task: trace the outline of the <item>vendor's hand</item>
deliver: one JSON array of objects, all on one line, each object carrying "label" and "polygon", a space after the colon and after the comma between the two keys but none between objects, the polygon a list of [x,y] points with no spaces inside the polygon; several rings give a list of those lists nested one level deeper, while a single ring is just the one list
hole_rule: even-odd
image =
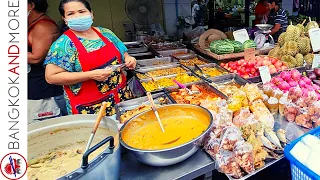
[{"label": "vendor's hand", "polygon": [[91,79],[98,81],[104,82],[105,81],[106,81],[112,72],[112,69],[110,68],[107,68],[103,69],[96,69],[92,71],[91,72]]},{"label": "vendor's hand", "polygon": [[126,67],[128,67],[130,69],[135,69],[136,65],[136,59],[133,57],[128,55],[128,56],[125,57],[125,63]]}]

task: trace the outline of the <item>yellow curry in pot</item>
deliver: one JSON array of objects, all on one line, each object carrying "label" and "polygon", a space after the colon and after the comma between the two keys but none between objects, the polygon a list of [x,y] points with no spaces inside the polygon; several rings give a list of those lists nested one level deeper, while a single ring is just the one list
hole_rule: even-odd
[{"label": "yellow curry in pot", "polygon": [[133,120],[123,129],[122,134],[122,140],[128,145],[134,148],[145,150],[158,150],[170,148],[178,146],[189,142],[198,137],[207,129],[210,123],[210,119],[209,116],[202,112],[195,109],[189,108],[180,108],[179,109],[177,105],[176,108],[161,108],[158,110],[160,118],[166,132],[162,132],[160,127],[153,112],[154,111],[150,111],[137,117],[137,118]]}]

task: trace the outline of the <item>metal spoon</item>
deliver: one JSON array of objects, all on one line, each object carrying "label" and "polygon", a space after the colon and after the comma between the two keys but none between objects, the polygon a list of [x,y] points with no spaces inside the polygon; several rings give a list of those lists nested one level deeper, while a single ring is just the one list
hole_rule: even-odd
[{"label": "metal spoon", "polygon": [[164,129],[161,121],[157,110],[155,104],[153,100],[153,98],[150,92],[147,92],[147,96],[152,107],[154,113],[156,117],[163,133],[164,132],[166,131]]}]

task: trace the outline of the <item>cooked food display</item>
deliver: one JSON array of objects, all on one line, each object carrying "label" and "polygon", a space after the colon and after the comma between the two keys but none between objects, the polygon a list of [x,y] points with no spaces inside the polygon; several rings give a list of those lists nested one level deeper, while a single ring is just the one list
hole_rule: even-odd
[{"label": "cooked food display", "polygon": [[[204,75],[211,76],[209,77],[219,76],[225,74],[227,74],[227,72],[224,72],[216,68],[212,67],[205,67],[201,69]],[[198,70],[195,72],[199,75],[202,75],[202,73]]]},{"label": "cooked food display", "polygon": [[[123,114],[121,114],[119,119],[121,124],[123,124],[127,122],[128,120],[137,115],[145,111],[151,110],[152,108],[149,102],[146,102],[142,104],[135,108],[134,109],[125,111]],[[164,104],[168,104],[168,99],[164,97],[160,97],[156,99],[159,104],[156,103],[156,106],[159,107]]]},{"label": "cooked food display", "polygon": [[[82,159],[85,149],[88,140],[79,139],[77,135],[79,132],[79,128],[70,128],[68,129],[59,129],[55,131],[49,132],[37,137],[37,139],[32,141],[28,139],[28,143],[32,146],[37,146],[38,141],[45,141],[51,138],[60,137],[67,132],[75,135],[74,139],[74,143],[63,144],[58,146],[52,146],[52,149],[46,152],[42,152],[34,158],[31,152],[28,157],[28,164],[27,175],[29,180],[55,180],[75,170],[80,167],[79,165]],[[92,144],[96,144],[106,137],[111,136],[116,136],[116,132],[108,128],[99,127],[97,131],[93,140]],[[89,157],[89,162],[95,158],[107,148],[108,144],[102,146],[92,153]],[[88,136],[93,128],[90,126],[81,127],[81,132],[88,132]],[[115,147],[117,147],[119,143],[115,137]]]},{"label": "cooked food display", "polygon": [[165,76],[175,74],[185,73],[188,72],[184,69],[180,67],[174,67],[176,68],[171,68],[155,70],[150,71],[144,74],[137,73],[137,77],[140,79],[144,79],[148,78],[153,77]]},{"label": "cooked food display", "polygon": [[172,107],[158,108],[159,115],[165,130],[165,132],[162,132],[154,114],[154,112],[150,111],[140,115],[134,119],[130,121],[122,131],[121,135],[124,142],[131,147],[144,150],[158,150],[170,148],[181,145],[190,141],[196,138],[202,134],[208,127],[210,123],[210,117],[206,114],[202,112],[197,109],[187,108],[182,108],[178,106]]},{"label": "cooked food display", "polygon": [[180,89],[177,91],[170,94],[173,99],[178,103],[181,104],[189,104],[200,105],[203,101],[208,100],[213,100],[219,97],[215,94],[215,93],[211,91],[203,84],[198,84],[196,85],[192,85],[191,87],[191,91],[195,93],[191,94],[190,95],[186,89]]},{"label": "cooked food display", "polygon": [[177,85],[173,82],[173,79],[175,79],[179,82],[183,84],[193,82],[199,81],[200,79],[194,76],[186,74],[179,74],[175,77],[167,78],[161,78],[154,81],[151,80],[147,82],[143,82],[141,83],[145,89],[145,90],[149,92],[157,90],[160,88],[169,87],[169,86],[173,86]]},{"label": "cooked food display", "polygon": [[127,112],[123,114],[120,117],[120,123],[122,124],[126,122],[131,118],[136,115],[141,113],[142,112],[146,111],[151,110],[152,106],[151,108],[151,105],[141,104],[143,105],[141,105],[138,107],[132,110],[125,111]]},{"label": "cooked food display", "polygon": [[186,60],[179,60],[180,64],[184,65],[185,66],[194,66],[194,64],[199,65],[203,65],[208,63],[206,62],[201,60],[196,57],[195,58]]}]

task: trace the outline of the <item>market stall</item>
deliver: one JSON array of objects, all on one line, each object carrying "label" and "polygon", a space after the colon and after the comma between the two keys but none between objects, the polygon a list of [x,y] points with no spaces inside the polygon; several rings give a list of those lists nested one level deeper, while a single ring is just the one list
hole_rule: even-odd
[{"label": "market stall", "polygon": [[[191,179],[204,175],[210,176],[213,169],[223,173],[230,179],[248,178],[254,176],[284,158],[284,147],[320,124],[320,92],[319,81],[320,73],[319,68],[310,69],[310,60],[302,57],[303,63],[297,62],[297,53],[302,53],[301,46],[291,47],[290,43],[285,42],[283,46],[274,48],[269,55],[259,55],[259,51],[253,51],[253,59],[247,59],[243,47],[256,48],[252,40],[242,44],[222,39],[215,43],[210,42],[210,51],[220,54],[224,54],[224,60],[230,60],[222,63],[213,63],[219,61],[210,55],[205,57],[178,42],[159,42],[152,44],[139,43],[138,50],[151,51],[156,57],[137,60],[137,67],[133,72],[137,91],[141,91],[135,98],[116,104],[116,115],[104,119],[103,128],[114,127],[116,122],[120,133],[115,135],[116,151],[112,151],[112,145],[106,147],[107,157],[114,152],[118,152],[121,146],[121,154],[116,161],[121,162],[121,169],[115,169],[119,174],[119,179]],[[66,177],[88,175],[90,168],[95,169],[95,163],[66,175],[71,172],[57,172],[58,177]],[[39,160],[34,153],[31,170],[35,178],[45,159]],[[161,117],[166,132],[161,132],[155,112]],[[35,136],[38,127],[34,126],[30,135]],[[276,54],[278,48],[287,53],[281,53],[281,58]],[[57,128],[49,129],[42,133],[56,132]],[[73,125],[72,120],[68,126],[62,123],[61,127],[66,128]],[[240,54],[236,56],[232,55],[235,51],[235,46]],[[74,156],[81,157],[83,152],[79,152]],[[152,100],[145,95],[152,93]],[[95,160],[105,161],[104,156]],[[307,50],[306,56],[310,52],[311,48]],[[226,58],[227,53],[232,54]],[[269,70],[264,73],[262,69]],[[112,120],[111,124],[105,123]],[[137,52],[130,50],[133,54]]]}]

